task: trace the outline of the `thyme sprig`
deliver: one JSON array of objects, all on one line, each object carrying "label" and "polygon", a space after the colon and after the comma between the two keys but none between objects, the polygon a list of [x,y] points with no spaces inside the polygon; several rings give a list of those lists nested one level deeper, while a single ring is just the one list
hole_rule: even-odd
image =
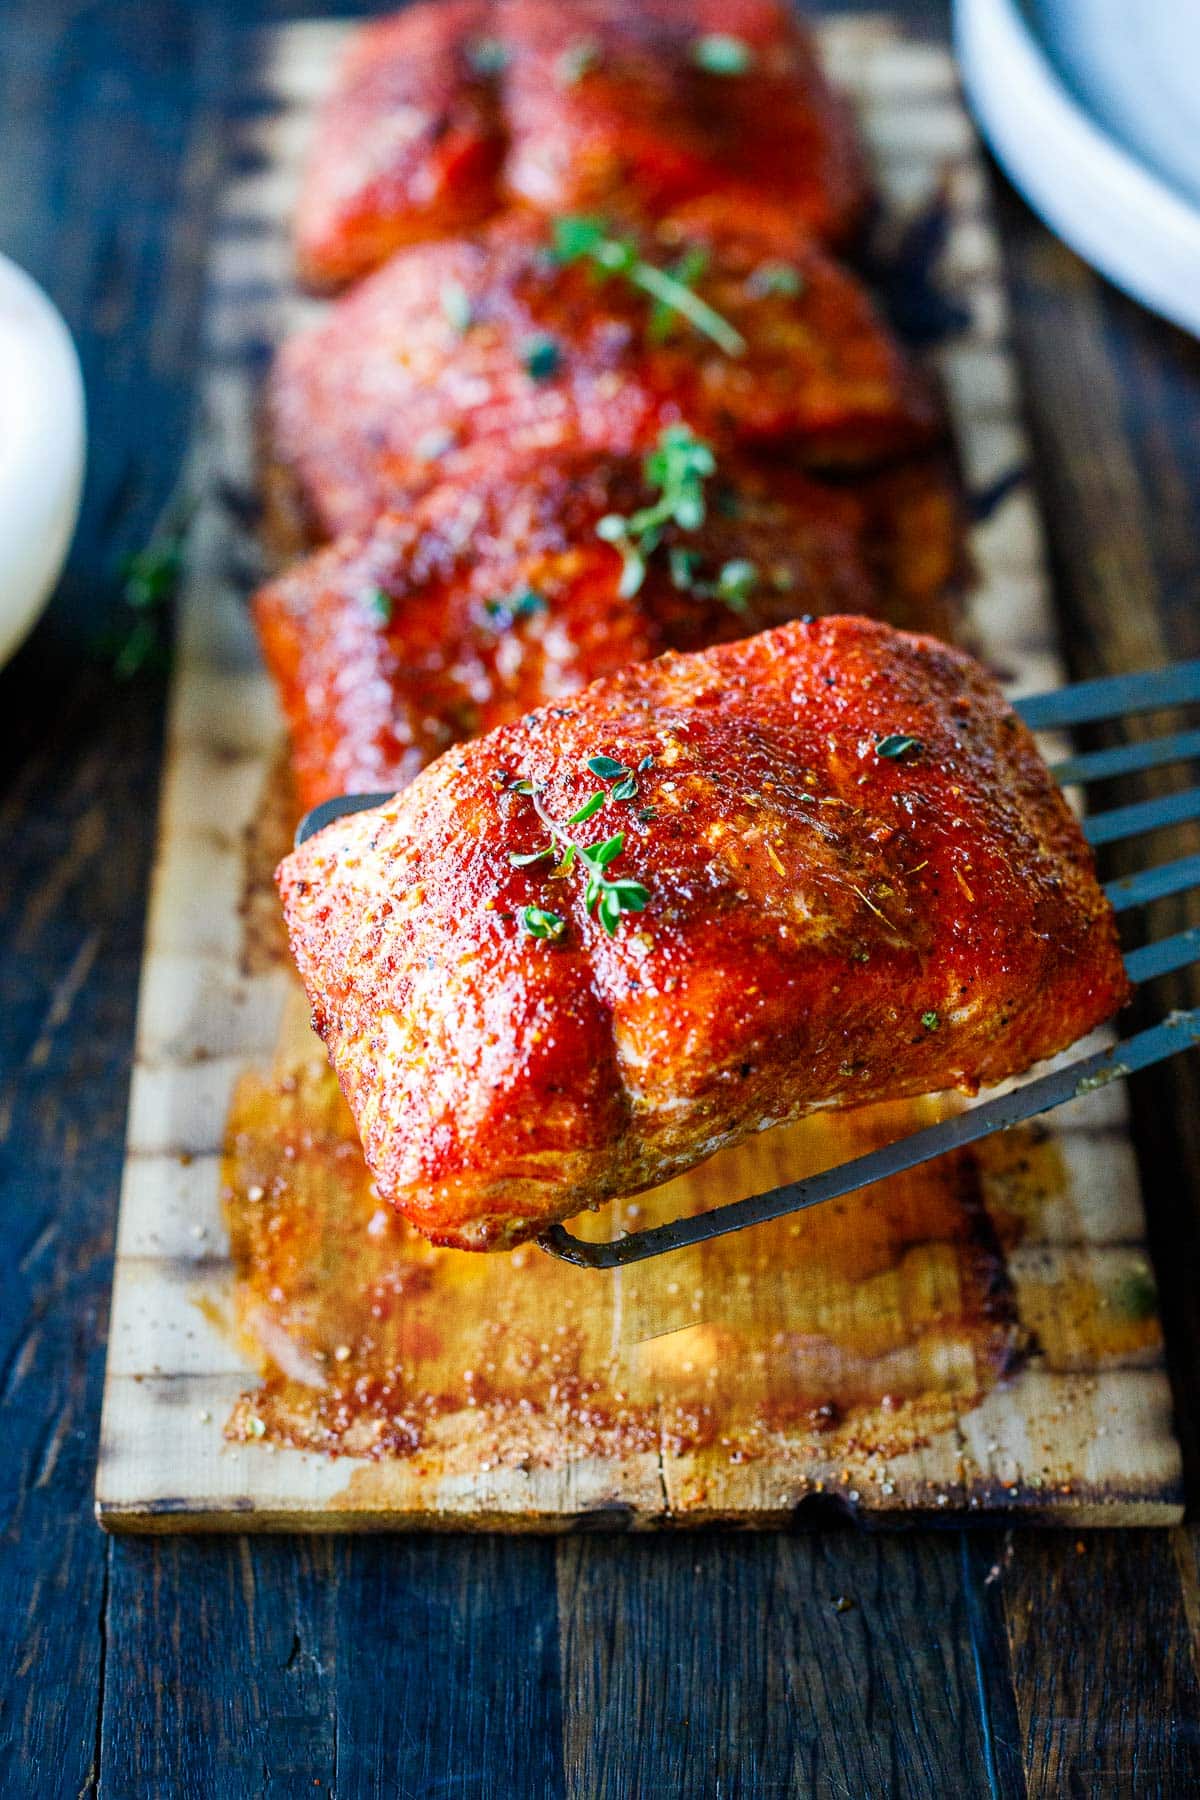
[{"label": "thyme sprig", "polygon": [[887,760],[902,761],[919,754],[923,748],[921,740],[908,734],[895,733],[878,738],[875,744],[876,755]]},{"label": "thyme sprig", "polygon": [[491,36],[481,36],[471,41],[466,48],[466,57],[471,70],[481,78],[495,78],[506,70],[511,60],[511,52],[504,40]]},{"label": "thyme sprig", "polygon": [[[643,911],[651,897],[642,882],[623,876],[611,877],[607,871],[625,850],[624,830],[591,844],[584,844],[572,831],[592,819],[610,800],[630,799],[638,792],[635,772],[612,758],[596,755],[587,760],[587,768],[601,779],[618,783],[610,792],[595,790],[564,824],[551,817],[541,802],[541,790],[528,780],[517,783],[515,791],[529,797],[537,815],[549,832],[549,842],[530,853],[510,853],[509,860],[514,867],[528,867],[549,859],[554,865],[552,873],[557,878],[569,877],[578,862],[585,877],[584,911],[595,910],[606,935],[614,937],[622,913]],[[566,929],[563,916],[540,908],[525,907],[520,916],[524,928],[534,937],[557,938]],[[642,770],[653,760],[646,756],[638,766]]]},{"label": "thyme sprig", "polygon": [[647,483],[660,489],[658,500],[631,515],[607,514],[597,522],[596,533],[620,552],[624,564],[618,591],[622,598],[630,598],[639,591],[645,579],[647,560],[660,543],[664,527],[672,523],[689,532],[702,526],[706,514],[704,482],[715,473],[716,463],[711,447],[683,424],[665,427],[656,449],[647,454],[642,467]]},{"label": "thyme sprig", "polygon": [[563,265],[588,260],[604,277],[621,276],[657,303],[651,318],[652,330],[661,333],[663,317],[678,314],[730,356],[741,356],[748,346],[742,334],[694,292],[685,276],[696,279],[704,266],[686,258],[670,272],[644,260],[635,240],[614,235],[605,218],[570,214],[553,221],[553,259]]},{"label": "thyme sprig", "polygon": [[164,660],[170,611],[184,574],[187,537],[196,508],[196,499],[182,484],[168,501],[145,547],[125,558],[120,567],[122,600],[127,616],[101,647],[118,679],[129,680],[149,665]]},{"label": "thyme sprig", "polygon": [[744,40],[732,35],[718,32],[702,35],[692,44],[692,58],[697,67],[707,73],[724,76],[740,75],[749,71],[755,64],[754,50]]},{"label": "thyme sprig", "polygon": [[548,601],[539,591],[527,587],[514,589],[506,596],[486,599],[483,604],[489,624],[496,630],[507,631],[521,621],[548,610]]},{"label": "thyme sprig", "polygon": [[470,329],[474,321],[472,301],[465,287],[459,281],[449,280],[443,284],[440,295],[442,310],[453,331],[462,336]]},{"label": "thyme sprig", "polygon": [[[649,558],[659,545],[666,525],[673,524],[686,531],[695,531],[704,523],[706,508],[704,484],[717,470],[712,448],[683,425],[665,427],[657,447],[644,458],[643,473],[648,484],[660,488],[659,500],[631,515],[607,514],[597,522],[596,533],[620,552],[624,563],[617,593],[629,599],[643,587]],[[759,565],[742,557],[722,563],[713,582],[700,579],[704,560],[697,550],[673,544],[668,552],[672,585],[698,598],[720,600],[741,616],[748,615],[750,599],[760,584]]]},{"label": "thyme sprig", "polygon": [[565,48],[558,57],[555,64],[555,80],[561,86],[574,86],[599,66],[602,59],[602,46],[595,38],[580,38]]}]

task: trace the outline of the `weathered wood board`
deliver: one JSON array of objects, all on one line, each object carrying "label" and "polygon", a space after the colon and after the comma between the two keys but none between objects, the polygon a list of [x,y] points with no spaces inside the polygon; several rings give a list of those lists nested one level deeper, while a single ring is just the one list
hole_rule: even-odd
[{"label": "weathered wood board", "polygon": [[[433,1250],[379,1210],[285,966],[254,946],[273,929],[260,884],[247,901],[247,865],[281,732],[244,609],[256,548],[240,499],[253,491],[253,410],[265,354],[304,309],[290,292],[287,218],[308,117],[345,28],[315,23],[271,34],[236,128],[228,190],[214,236],[194,485],[202,500],[192,531],[142,993],[117,1257],[97,1494],[98,1517],[110,1529],[568,1528],[586,1524],[781,1523],[832,1502],[869,1521],[1010,1515],[1071,1525],[1167,1522],[1181,1516],[1180,1466],[1120,1085],[1078,1099],[1045,1126],[794,1220],[612,1275],[589,1275],[524,1249],[509,1259]],[[978,150],[945,51],[906,41],[884,17],[825,25],[829,65],[857,101],[889,207],[912,211],[943,186],[951,222],[940,278],[971,321],[932,354],[947,387],[968,490],[1002,496],[971,533],[977,574],[965,631],[1016,692],[1053,685],[1061,675],[1036,511],[1030,494],[997,247]],[[843,1158],[904,1123],[883,1109],[766,1136],[590,1228],[598,1234],[750,1192]],[[235,1282],[229,1227],[240,1257],[253,1248],[263,1277],[254,1292]]]}]

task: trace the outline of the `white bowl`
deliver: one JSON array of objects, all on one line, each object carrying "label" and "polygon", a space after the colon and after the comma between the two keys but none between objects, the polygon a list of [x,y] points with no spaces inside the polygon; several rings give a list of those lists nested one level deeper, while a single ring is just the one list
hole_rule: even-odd
[{"label": "white bowl", "polygon": [[0,255],[0,666],[16,651],[44,607],[61,573],[78,518],[85,451],[85,409],[82,377],[72,340],[59,314],[37,285],[8,259]]},{"label": "white bowl", "polygon": [[1041,216],[1071,247],[1126,291],[1183,328],[1200,334],[1200,134],[1196,101],[1200,71],[1200,9],[1194,0],[955,0],[955,34],[963,80],[977,117],[1000,163]]}]

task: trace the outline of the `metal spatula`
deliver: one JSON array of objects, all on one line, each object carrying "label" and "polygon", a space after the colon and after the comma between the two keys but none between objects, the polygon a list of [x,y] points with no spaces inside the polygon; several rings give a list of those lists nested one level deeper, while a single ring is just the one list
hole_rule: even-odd
[{"label": "metal spatula", "polygon": [[[1200,1043],[1200,1008],[1176,1013],[1104,1051],[1081,1058],[962,1113],[818,1175],[685,1219],[635,1232],[608,1243],[586,1243],[555,1224],[536,1240],[549,1253],[588,1269],[614,1268],[687,1247],[840,1197],[1035,1116]],[[1099,679],[1017,702],[1016,710],[1034,731],[1057,730],[1200,702],[1200,660],[1155,672]],[[1200,730],[1191,730],[1074,757],[1053,767],[1061,785],[1081,785],[1200,757]],[[1200,785],[1172,794],[1094,814],[1083,822],[1089,843],[1100,846],[1200,818]],[[1119,913],[1200,886],[1200,855],[1194,854],[1110,883],[1105,892]],[[1129,952],[1124,962],[1134,985],[1200,962],[1200,925]],[[307,813],[296,831],[297,845],[340,817],[386,802],[391,792],[338,796]]]}]

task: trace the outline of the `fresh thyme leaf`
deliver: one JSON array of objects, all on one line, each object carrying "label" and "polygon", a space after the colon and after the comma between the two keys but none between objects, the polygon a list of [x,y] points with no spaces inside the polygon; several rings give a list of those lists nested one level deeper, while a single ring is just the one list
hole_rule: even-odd
[{"label": "fresh thyme leaf", "polygon": [[590,868],[602,870],[621,853],[624,846],[624,832],[619,831],[607,839],[590,846],[581,852],[584,860]]},{"label": "fresh thyme leaf", "polygon": [[659,306],[683,317],[731,357],[743,354],[747,346],[743,335],[672,272],[666,271],[643,259],[634,240],[611,236],[606,219],[588,216],[566,216],[553,220],[551,253],[555,261],[565,264],[589,259],[603,275],[621,275],[655,301],[656,308],[651,315],[651,334],[655,332]]},{"label": "fresh thyme leaf", "polygon": [[796,297],[804,291],[805,281],[801,271],[792,264],[781,261],[768,261],[761,264],[751,273],[746,282],[747,292],[756,298],[763,298],[773,295]]},{"label": "fresh thyme leaf", "polygon": [[500,75],[506,69],[510,60],[510,52],[506,44],[500,39],[485,36],[475,39],[468,45],[466,53],[467,60],[474,73],[483,77]]},{"label": "fresh thyme leaf", "polygon": [[932,1032],[937,1030],[940,1025],[940,1016],[935,1010],[925,1011],[921,1016],[921,1023],[926,1030]]},{"label": "fresh thyme leaf", "polygon": [[750,46],[742,39],[723,33],[710,33],[697,38],[692,44],[692,58],[697,67],[708,73],[720,75],[739,75],[748,72],[754,64],[754,54]]},{"label": "fresh thyme leaf", "polygon": [[[614,781],[618,784],[612,788],[607,798],[617,801],[624,801],[635,797],[638,791],[638,783],[635,775],[626,765],[607,755],[597,754],[587,759],[586,768],[604,781]],[[569,823],[580,822],[578,816]]]},{"label": "fresh thyme leaf", "polygon": [[760,572],[757,565],[747,559],[732,559],[721,566],[715,583],[700,580],[703,560],[698,552],[673,545],[669,552],[671,579],[676,588],[704,599],[719,599],[740,615],[749,611],[749,602],[760,581]]},{"label": "fresh thyme leaf", "polygon": [[555,260],[562,263],[569,263],[593,254],[605,241],[607,234],[607,222],[601,217],[578,215],[567,215],[554,219],[552,228],[553,246],[552,254]]},{"label": "fresh thyme leaf", "polygon": [[174,533],[127,558],[123,566],[124,583],[122,597],[129,606],[136,610],[152,610],[165,604],[174,597],[183,570],[183,546],[182,533]]},{"label": "fresh thyme leaf", "polygon": [[568,46],[559,56],[555,65],[555,78],[561,86],[574,86],[587,74],[593,71],[601,61],[601,47],[595,39],[584,38]]},{"label": "fresh thyme leaf", "polygon": [[598,915],[603,928],[610,937],[614,936],[622,911],[643,911],[649,900],[649,894],[642,884],[630,881],[619,881],[597,889]]},{"label": "fresh thyme leaf", "polygon": [[138,618],[117,650],[113,660],[113,671],[119,680],[128,680],[141,671],[155,656],[160,647],[160,637],[157,622],[143,616]]},{"label": "fresh thyme leaf", "polygon": [[134,616],[132,621],[124,621],[97,647],[119,680],[129,680],[149,665],[166,659],[165,615],[178,590],[184,570],[186,539],[196,504],[186,493],[178,489],[169,501],[146,547],[126,557],[119,568],[122,579],[121,600]]},{"label": "fresh thyme leaf", "polygon": [[653,752],[649,752],[641,758],[637,765],[638,772],[642,772],[652,767],[655,759]]},{"label": "fresh thyme leaf", "polygon": [[391,623],[393,615],[393,600],[382,588],[374,587],[365,596],[365,602],[372,615],[385,626]]},{"label": "fresh thyme leaf", "polygon": [[1128,1317],[1136,1320],[1145,1319],[1155,1312],[1157,1301],[1157,1292],[1152,1275],[1145,1265],[1135,1266],[1119,1277],[1110,1292],[1112,1303]]},{"label": "fresh thyme leaf", "polygon": [[[647,559],[657,547],[664,527],[672,522],[685,530],[696,530],[705,519],[704,481],[714,474],[716,465],[711,447],[683,424],[665,427],[656,448],[646,456],[642,468],[647,483],[660,489],[659,500],[629,516],[608,514],[597,523],[596,534],[619,550],[625,562],[618,593],[628,599],[638,592],[645,578]],[[678,564],[671,564],[674,580]]]},{"label": "fresh thyme leaf", "polygon": [[759,573],[756,563],[743,559],[735,559],[725,563],[719,571],[716,587],[716,596],[725,602],[732,610],[743,613],[747,611],[749,601],[758,583]]},{"label": "fresh thyme leaf", "polygon": [[699,576],[703,560],[699,552],[679,546],[672,546],[669,551],[669,564],[672,583],[676,589],[684,591],[692,589]]},{"label": "fresh thyme leaf", "polygon": [[473,311],[470,298],[465,288],[458,281],[448,281],[443,285],[440,296],[443,312],[453,330],[463,336],[470,328],[473,321]]},{"label": "fresh thyme leaf", "polygon": [[532,936],[539,939],[554,939],[560,937],[566,929],[566,920],[555,912],[530,905],[526,905],[521,911],[519,916],[524,929]]},{"label": "fresh thyme leaf", "polygon": [[[699,281],[707,269],[709,262],[708,252],[702,246],[691,246],[669,272],[670,278],[689,290]],[[661,299],[656,301],[651,311],[648,328],[648,334],[652,342],[660,342],[670,334],[677,315],[677,307]]]},{"label": "fresh thyme leaf", "polygon": [[[584,899],[585,911],[594,909],[607,935],[614,935],[622,911],[642,911],[649,902],[649,891],[639,882],[625,877],[609,878],[607,868],[622,854],[626,836],[622,831],[586,847],[569,835],[570,828],[584,822],[603,806],[606,795],[594,793],[563,827],[542,808],[538,791],[529,784],[534,810],[550,832],[550,843],[540,851],[523,858],[509,854],[514,866],[525,866],[550,854],[558,859],[553,873],[557,876],[570,875],[577,857],[586,876]],[[526,908],[527,912],[539,913],[540,909]]]},{"label": "fresh thyme leaf", "polygon": [[516,589],[506,597],[486,599],[484,603],[484,610],[499,629],[507,630],[520,621],[548,610],[548,604],[544,596],[534,589]]},{"label": "fresh thyme leaf", "polygon": [[606,795],[602,792],[596,791],[589,798],[567,821],[569,826],[574,826],[586,822],[598,812],[605,805]]},{"label": "fresh thyme leaf", "polygon": [[508,860],[513,867],[524,867],[531,866],[542,860],[553,857],[555,853],[553,845],[547,844],[535,852],[523,853],[510,852]]},{"label": "fresh thyme leaf", "polygon": [[563,358],[559,344],[550,334],[536,333],[525,340],[520,352],[523,365],[532,379],[539,382],[551,379],[561,370]]},{"label": "fresh thyme leaf", "polygon": [[597,754],[588,758],[586,764],[587,768],[602,779],[609,780],[627,775],[629,771],[626,765],[607,755]]},{"label": "fresh thyme leaf", "polygon": [[920,739],[904,734],[890,734],[878,740],[875,745],[876,755],[891,760],[903,760],[920,752],[923,747]]},{"label": "fresh thyme leaf", "polygon": [[657,536],[651,544],[647,538],[640,547],[634,545],[627,536],[627,521],[619,515],[606,515],[596,524],[596,534],[619,550],[623,560],[622,572],[618,587],[618,597],[626,599],[632,598],[642,587],[647,570],[646,555],[657,542]]}]

